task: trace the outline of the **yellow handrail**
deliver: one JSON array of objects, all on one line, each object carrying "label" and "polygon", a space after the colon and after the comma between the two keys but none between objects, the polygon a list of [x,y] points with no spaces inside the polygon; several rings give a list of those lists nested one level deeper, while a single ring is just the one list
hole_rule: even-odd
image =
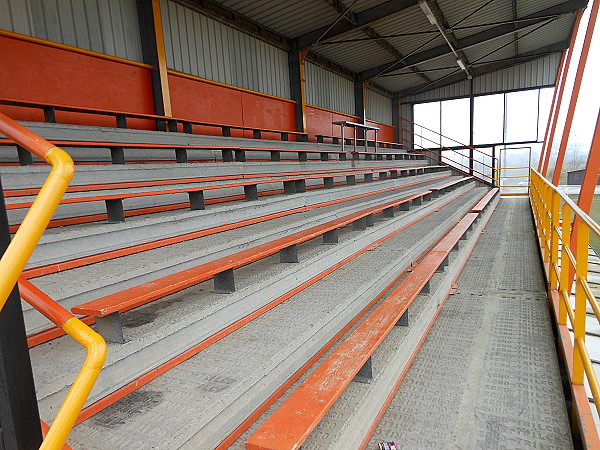
[{"label": "yellow handrail", "polygon": [[73,176],[74,170],[74,163],[68,154],[1,113],[0,114],[0,132],[8,137],[24,148],[30,151],[52,165],[52,170],[5,252],[0,261],[0,310],[2,309],[40,238],[47,226],[67,187]]},{"label": "yellow handrail", "polygon": [[21,297],[87,349],[87,357],[68,394],[45,437],[40,449],[61,449],[65,442],[83,406],[97,379],[106,357],[106,343],[102,337],[45,294],[24,278],[20,278],[18,283]]},{"label": "yellow handrail", "polygon": [[[0,311],[5,304],[27,262],[57,207],[73,176],[74,166],[72,159],[68,154],[1,113],[0,114],[0,132],[22,147],[30,151],[53,166],[50,173],[0,261]],[[19,283],[22,297],[87,349],[88,353],[84,363],[44,440],[40,449],[58,449],[62,448],[97,378],[106,358],[106,345],[102,337],[23,278]]]},{"label": "yellow handrail", "polygon": [[[588,284],[588,250],[590,232],[600,237],[600,226],[583,211],[566,195],[534,169],[530,169],[530,199],[544,262],[548,265],[549,284],[550,292],[556,292],[558,298],[556,315],[558,324],[565,326],[569,320],[573,330],[572,347],[567,357],[574,364],[569,372],[571,384],[582,387],[586,378],[592,393],[596,410],[600,415],[600,386],[585,344],[587,307],[588,302],[600,324],[600,308]],[[571,290],[575,281],[575,304],[571,304]]]}]

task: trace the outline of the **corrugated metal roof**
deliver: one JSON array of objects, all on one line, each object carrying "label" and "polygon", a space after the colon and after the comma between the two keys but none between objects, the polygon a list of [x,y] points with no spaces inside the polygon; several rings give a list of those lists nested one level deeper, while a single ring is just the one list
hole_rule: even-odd
[{"label": "corrugated metal roof", "polygon": [[517,17],[521,18],[530,15],[541,12],[546,9],[555,6],[564,2],[564,0],[528,0],[526,1],[522,0],[517,2]]},{"label": "corrugated metal roof", "polygon": [[[339,17],[338,11],[325,0],[214,0],[222,5],[290,39],[330,25]],[[446,45],[440,34],[414,34],[407,36],[385,37],[397,34],[436,31],[436,27],[431,25],[417,4],[368,25],[403,56],[420,53],[433,48]],[[436,0],[449,27],[459,27],[453,31],[456,38],[460,40],[491,28],[493,23],[513,20],[513,1],[503,0]],[[514,33],[478,44],[465,50],[469,62],[489,62],[505,59],[511,64],[517,47],[520,53],[529,52],[568,39],[575,15],[569,14],[533,33],[521,38],[516,46],[510,42],[516,37]],[[364,30],[355,30],[338,35],[334,40],[360,39],[357,41],[315,46],[311,51],[353,72],[360,72],[394,62],[395,56],[373,40],[360,40],[368,37]],[[449,47],[446,54],[416,65],[415,69],[424,70],[429,78],[436,79],[452,71],[457,62]],[[393,91],[403,90],[423,83],[423,79],[407,70],[394,72],[399,76],[377,78],[377,83]],[[516,0],[516,16],[522,17],[537,13],[561,3],[566,0]],[[387,0],[360,0],[352,5],[351,11],[358,14],[366,10],[376,10]],[[536,26],[531,26],[518,32],[518,36],[522,36]],[[341,5],[347,7],[352,4],[353,0],[341,0]]]},{"label": "corrugated metal roof", "polygon": [[[449,26],[453,27],[457,26],[461,27],[468,26],[477,25],[506,20],[511,20],[513,16],[511,2],[504,0],[497,0],[485,5],[488,0],[473,0],[466,2],[458,2],[455,0],[437,0],[440,8]],[[473,30],[466,31],[462,30],[458,30],[454,33],[459,39],[466,34],[470,34],[474,32]]]},{"label": "corrugated metal roof", "polygon": [[465,50],[465,54],[471,64],[493,61],[505,58],[511,58],[515,56],[515,48],[513,43],[514,39],[514,35],[508,35],[494,40],[485,42]]},{"label": "corrugated metal roof", "polygon": [[378,78],[376,83],[393,92],[408,88],[422,85],[424,82],[422,78],[415,74],[408,74],[408,75],[396,77],[392,77]]},{"label": "corrugated metal roof", "polygon": [[322,0],[304,0],[300,2],[295,0],[223,0],[218,3],[289,38],[294,38],[317,29],[328,26],[337,19],[339,13]]},{"label": "corrugated metal roof", "polygon": [[[322,45],[314,49],[316,53],[354,72],[359,72],[384,63],[395,61],[395,57],[374,41],[359,41],[361,42],[344,43],[329,45]],[[346,39],[361,38],[366,37],[362,31],[355,31],[346,35]]]},{"label": "corrugated metal roof", "polygon": [[[353,5],[351,10],[356,13],[360,13],[361,12],[369,9],[374,8],[386,2],[386,0],[359,0]],[[345,7],[350,6],[354,0],[341,0]]]},{"label": "corrugated metal roof", "polygon": [[569,39],[574,19],[574,14],[573,14],[563,16],[544,26],[538,30],[525,36],[525,31],[519,33],[520,38],[518,44],[519,52],[523,53],[535,50],[549,45],[556,42],[560,42]]},{"label": "corrugated metal roof", "polygon": [[401,13],[393,16],[372,26],[375,31],[383,36],[398,34],[417,31],[420,32],[425,31],[434,32],[434,34],[428,34],[388,38],[387,39],[398,51],[404,55],[417,51],[423,51],[442,44],[444,41],[436,27],[430,24],[426,17],[418,5],[405,10]]}]

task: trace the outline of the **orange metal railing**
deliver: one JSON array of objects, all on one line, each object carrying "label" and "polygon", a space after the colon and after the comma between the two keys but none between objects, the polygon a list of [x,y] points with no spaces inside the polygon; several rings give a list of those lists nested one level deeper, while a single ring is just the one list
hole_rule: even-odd
[{"label": "orange metal railing", "polygon": [[[68,154],[1,113],[0,114],[0,132],[22,147],[30,151],[52,165],[52,170],[0,261],[0,310],[3,308],[20,275],[52,216],[73,176],[74,170],[73,162]],[[65,442],[98,376],[106,357],[106,345],[102,337],[63,308],[26,280],[19,280],[22,298],[28,302],[87,349],[88,355],[84,364],[51,426],[40,448],[45,449],[61,449]]]},{"label": "orange metal railing", "polygon": [[[577,414],[573,416],[579,421],[579,426],[585,445],[592,443],[600,445],[597,430],[590,413],[590,406],[585,393],[584,381],[587,380],[596,410],[600,415],[600,386],[585,343],[587,308],[588,303],[596,320],[600,325],[600,307],[588,283],[588,253],[590,232],[600,237],[600,227],[566,195],[534,169],[530,169],[530,199],[536,225],[538,237],[549,282],[549,289],[560,334],[574,399],[574,404]],[[568,333],[567,318],[572,327],[572,336]],[[575,287],[574,305],[572,298],[573,282]]]},{"label": "orange metal railing", "polygon": [[[434,150],[440,150],[440,160],[427,156],[431,159],[456,168],[462,172],[475,175],[481,179],[495,185],[499,185],[499,161],[497,157],[489,154],[477,148],[462,143],[458,141],[407,119],[401,118],[402,121],[407,123],[413,129],[410,129],[405,126],[401,127],[402,134],[408,133],[412,135],[412,140],[402,136],[402,144],[410,148],[415,151],[419,151],[416,146],[426,152],[436,153],[426,146],[416,143],[416,137],[429,142],[440,146]],[[415,127],[419,127],[439,137],[454,142],[459,146],[465,149],[473,152],[474,157],[467,156],[455,149],[443,145],[439,142],[415,132]],[[472,161],[472,166],[468,166],[455,160],[449,159],[450,162],[442,162],[443,158],[441,154],[442,150],[454,153],[458,155],[462,158]],[[473,168],[475,164],[490,169],[491,175]],[[484,163],[484,158],[489,158],[490,164]],[[481,155],[481,159],[476,158],[475,154]]]}]

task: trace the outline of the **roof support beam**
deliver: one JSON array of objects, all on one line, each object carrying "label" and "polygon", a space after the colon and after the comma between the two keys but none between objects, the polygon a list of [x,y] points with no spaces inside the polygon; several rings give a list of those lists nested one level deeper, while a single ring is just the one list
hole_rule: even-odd
[{"label": "roof support beam", "polygon": [[[472,67],[472,73],[474,78],[481,75],[531,61],[538,59],[551,53],[559,52],[565,50],[569,45],[569,40],[567,40],[548,46],[542,47],[532,51],[521,54],[516,57],[493,63]],[[438,88],[466,80],[465,74],[457,68],[457,73],[448,76],[429,84],[425,84],[420,86],[415,86],[395,93],[393,97],[402,98],[421,92]]]},{"label": "roof support beam", "polygon": [[[375,42],[396,59],[400,59],[404,57],[392,44],[379,35],[372,27],[368,26],[360,27],[359,19],[357,18],[357,14],[349,10],[349,7],[344,7],[344,4],[339,0],[324,0],[341,15],[338,19],[329,29],[333,28],[339,21],[339,19],[344,18],[350,23],[358,29],[359,29],[367,36],[375,40]],[[418,70],[412,69],[418,76],[426,82],[431,82],[432,80],[425,75],[418,72]],[[322,34],[317,41],[320,41],[324,35]]]},{"label": "roof support beam", "polygon": [[[484,31],[470,35],[458,41],[458,50],[464,50],[487,41],[510,35],[521,29],[534,25],[538,25],[547,20],[549,15],[557,15],[573,13],[586,6],[586,0],[571,0],[539,12],[516,24],[510,24],[500,25]],[[446,44],[444,44],[408,57],[404,59],[399,59],[392,63],[383,64],[364,71],[357,74],[359,80],[369,80],[377,76],[397,70],[402,68],[420,64],[446,55],[452,53]]]},{"label": "roof support beam", "polygon": [[[314,44],[317,39],[322,36],[322,39],[333,39],[349,32],[362,29],[390,16],[398,13],[410,7],[417,5],[418,0],[388,0],[387,2],[359,13],[348,13],[349,21],[340,21],[327,32],[325,36],[321,35],[331,27],[323,27],[300,36],[292,40],[292,49],[297,50],[301,50],[309,47]],[[333,0],[326,0],[330,5],[334,6],[336,2]]]}]

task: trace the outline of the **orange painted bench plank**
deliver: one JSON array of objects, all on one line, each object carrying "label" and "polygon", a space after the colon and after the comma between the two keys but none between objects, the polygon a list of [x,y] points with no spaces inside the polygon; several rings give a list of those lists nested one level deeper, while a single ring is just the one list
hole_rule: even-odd
[{"label": "orange painted bench plank", "polygon": [[452,181],[441,186],[436,187],[432,187],[431,190],[434,191],[441,190],[450,187],[454,185],[462,182],[472,178],[473,177],[467,176],[454,181]]},{"label": "orange painted bench plank", "polygon": [[426,191],[409,196],[345,216],[317,226],[239,252],[159,279],[112,294],[72,308],[72,313],[99,316],[103,316],[116,312],[124,312],[212,278],[217,274],[226,270],[238,268],[274,254],[290,245],[302,243],[320,236],[326,232],[342,227],[361,218],[425,195],[431,191]]},{"label": "orange painted bench plank", "polygon": [[473,208],[472,211],[475,212],[481,212],[487,205],[499,190],[498,188],[494,188],[488,192]]},{"label": "orange painted bench plank", "polygon": [[[438,243],[418,264],[413,270],[389,295],[375,310],[336,350],[247,441],[246,448],[253,450],[287,450],[299,448],[348,385],[416,298],[438,267],[442,264],[449,253],[438,249]],[[448,243],[458,241],[462,235],[461,230],[465,230],[472,222],[472,216],[467,215],[456,224],[448,235]]]}]

